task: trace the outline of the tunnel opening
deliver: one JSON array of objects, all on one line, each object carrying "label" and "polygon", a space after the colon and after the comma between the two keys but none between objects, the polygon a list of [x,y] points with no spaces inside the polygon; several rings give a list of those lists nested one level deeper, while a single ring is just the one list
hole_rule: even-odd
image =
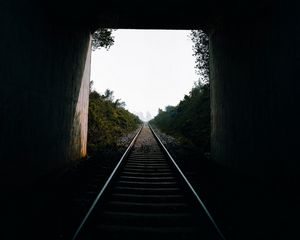
[{"label": "tunnel opening", "polygon": [[[208,46],[206,46],[205,55],[205,62],[201,59],[202,55],[192,41],[192,32],[184,30],[118,30],[114,46],[107,51],[104,49],[97,50],[92,52],[92,69],[91,76],[93,87],[92,91],[98,91],[103,98],[122,105],[122,107],[139,116],[142,121],[148,121],[158,114],[158,110],[174,109],[181,101],[185,102],[184,98],[188,98],[192,97],[192,90],[195,94],[201,91],[200,86],[208,82]],[[205,69],[199,66],[200,64],[205,65]],[[209,124],[209,119],[206,119],[206,125]],[[209,137],[209,129],[207,129],[207,134]],[[210,111],[208,105],[206,111]],[[104,96],[107,94],[112,94],[109,96]],[[198,57],[195,56],[197,51]],[[113,95],[116,95],[115,100]],[[194,67],[198,64],[197,68]]]}]

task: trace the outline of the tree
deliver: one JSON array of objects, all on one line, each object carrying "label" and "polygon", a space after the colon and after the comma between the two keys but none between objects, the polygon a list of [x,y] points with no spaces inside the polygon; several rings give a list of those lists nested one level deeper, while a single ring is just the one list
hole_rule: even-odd
[{"label": "tree", "polygon": [[208,35],[206,34],[201,30],[192,30],[190,34],[191,39],[194,43],[193,48],[194,54],[192,55],[196,57],[196,64],[195,68],[197,69],[197,74],[201,75],[199,80],[204,84],[209,82],[209,42]]},{"label": "tree", "polygon": [[97,29],[92,35],[92,50],[100,49],[102,47],[106,48],[108,50],[114,43],[114,36],[112,36],[112,33],[113,29],[99,28],[101,29]]},{"label": "tree", "polygon": [[108,89],[106,89],[104,94],[103,97],[105,99],[111,101],[115,100],[114,99],[113,93],[114,93],[112,90]]},{"label": "tree", "polygon": [[92,80],[90,80],[89,85],[89,92],[90,94],[93,90],[94,81]]},{"label": "tree", "polygon": [[114,103],[115,107],[124,108],[126,105],[124,101],[121,101],[121,99],[117,99],[117,101],[116,99]]},{"label": "tree", "polygon": [[166,105],[165,110],[166,112],[170,112],[176,108],[173,106],[169,106],[171,105],[167,106]]}]

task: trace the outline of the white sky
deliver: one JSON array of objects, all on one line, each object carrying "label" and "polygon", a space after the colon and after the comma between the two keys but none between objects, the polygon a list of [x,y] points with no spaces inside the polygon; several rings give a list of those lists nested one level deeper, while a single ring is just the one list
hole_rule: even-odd
[{"label": "white sky", "polygon": [[192,42],[189,37],[189,31],[181,30],[117,30],[112,33],[115,37],[115,43],[109,50],[103,49],[97,50],[92,52],[92,61],[91,78],[94,82],[94,89],[102,94],[107,89],[114,91],[115,99],[119,98],[126,103],[126,109],[136,114],[142,112],[145,117],[148,111],[154,117],[158,112],[158,107],[163,109],[168,105],[177,105],[184,96],[184,94],[188,94],[198,77],[195,72],[195,57],[193,57]]}]

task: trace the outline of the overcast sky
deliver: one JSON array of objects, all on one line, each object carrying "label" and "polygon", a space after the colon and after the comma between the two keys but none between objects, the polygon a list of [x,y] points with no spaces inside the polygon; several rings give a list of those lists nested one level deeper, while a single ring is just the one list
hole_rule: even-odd
[{"label": "overcast sky", "polygon": [[168,105],[176,106],[184,96],[184,94],[188,94],[198,77],[195,72],[195,57],[192,56],[192,42],[188,36],[190,31],[176,30],[117,30],[112,33],[115,37],[115,43],[109,50],[103,49],[97,50],[92,52],[92,61],[91,78],[94,82],[94,89],[102,94],[107,89],[114,91],[115,98],[119,98],[126,103],[126,109],[137,114],[142,112],[145,117],[148,111],[153,118],[158,112],[158,107],[163,109]]}]

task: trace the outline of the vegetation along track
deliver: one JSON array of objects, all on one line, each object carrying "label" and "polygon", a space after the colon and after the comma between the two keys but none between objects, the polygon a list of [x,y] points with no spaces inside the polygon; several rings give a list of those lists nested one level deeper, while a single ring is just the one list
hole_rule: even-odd
[{"label": "vegetation along track", "polygon": [[225,239],[209,213],[196,193],[150,126],[145,124],[137,134],[97,197],[74,235],[73,240],[114,239],[194,239],[210,240]]}]

